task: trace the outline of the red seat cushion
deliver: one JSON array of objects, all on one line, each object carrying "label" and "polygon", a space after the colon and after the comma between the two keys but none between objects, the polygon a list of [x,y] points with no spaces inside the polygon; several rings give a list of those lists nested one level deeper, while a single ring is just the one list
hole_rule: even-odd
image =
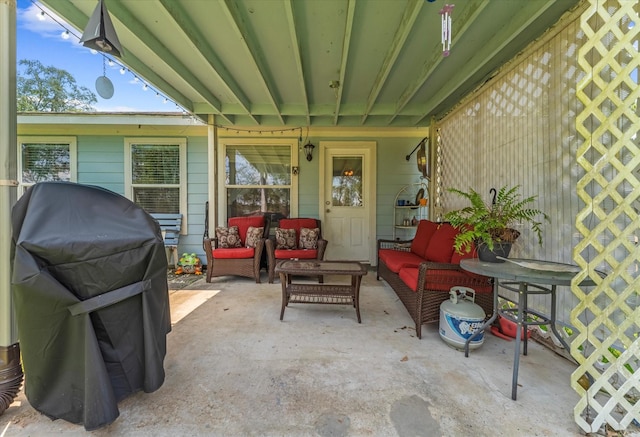
[{"label": "red seat cushion", "polygon": [[[447,292],[454,286],[468,284],[471,278],[479,278],[480,276],[474,275],[470,275],[465,272],[456,270],[448,270],[428,269],[425,281],[425,285],[424,289]],[[400,279],[410,288],[415,292],[418,288],[418,281],[419,269],[416,267],[402,267],[399,273]],[[487,286],[482,286],[474,285],[472,288],[479,294],[492,292],[492,286],[487,282]]]},{"label": "red seat cushion", "polygon": [[242,245],[245,245],[247,232],[250,226],[257,227],[265,227],[265,220],[264,216],[250,216],[248,217],[232,217],[228,219],[228,227],[237,226],[242,243]]},{"label": "red seat cushion", "polygon": [[288,249],[275,249],[274,254],[276,259],[291,259],[295,258],[302,259],[317,259],[318,252],[314,249],[296,249],[292,250]]},{"label": "red seat cushion", "polygon": [[401,251],[390,249],[380,249],[378,253],[379,258],[393,273],[398,273],[403,266],[412,266],[416,267],[425,260],[411,252]]},{"label": "red seat cushion", "polygon": [[438,229],[431,238],[426,249],[424,256],[426,260],[434,262],[446,263],[450,263],[454,249],[453,246],[455,237],[458,233],[458,230],[448,223],[438,224]]},{"label": "red seat cushion", "polygon": [[313,218],[286,218],[284,219],[280,219],[278,226],[283,229],[296,229],[296,242],[298,242],[300,238],[300,228],[309,228],[311,229],[319,227],[318,226],[317,220]]},{"label": "red seat cushion", "polygon": [[438,227],[437,223],[427,220],[420,220],[417,228],[416,233],[411,245],[411,251],[417,255],[423,257],[425,253],[430,240],[435,233]]},{"label": "red seat cushion", "polygon": [[213,258],[222,259],[244,259],[253,258],[255,253],[255,248],[250,248],[242,247],[240,248],[219,248],[212,250],[212,254]]}]

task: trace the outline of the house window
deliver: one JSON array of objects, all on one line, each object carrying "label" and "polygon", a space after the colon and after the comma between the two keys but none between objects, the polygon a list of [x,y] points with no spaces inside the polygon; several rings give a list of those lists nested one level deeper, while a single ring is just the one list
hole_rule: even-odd
[{"label": "house window", "polygon": [[285,142],[262,144],[248,144],[225,144],[224,151],[224,163],[226,211],[227,218],[239,216],[268,215],[271,220],[271,229],[277,227],[279,220],[290,216],[294,208],[297,213],[297,205],[292,205],[293,199],[297,198],[297,191],[292,182],[292,166],[297,164],[297,154],[292,154],[298,144],[294,141],[289,144]]},{"label": "house window", "polygon": [[125,189],[127,193],[127,197],[150,213],[181,213],[186,221],[186,139],[128,138],[125,141]]},{"label": "house window", "polygon": [[20,195],[29,187],[39,182],[61,181],[76,182],[76,137],[18,137],[18,175]]}]

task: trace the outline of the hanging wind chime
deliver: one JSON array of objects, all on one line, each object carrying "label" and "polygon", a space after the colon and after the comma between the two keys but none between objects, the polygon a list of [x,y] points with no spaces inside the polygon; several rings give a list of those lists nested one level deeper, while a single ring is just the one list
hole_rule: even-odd
[{"label": "hanging wind chime", "polygon": [[452,24],[451,17],[451,13],[454,7],[454,4],[445,4],[443,8],[438,12],[441,16],[442,28],[441,40],[443,47],[443,56],[446,57],[450,55],[451,41]]},{"label": "hanging wind chime", "polygon": [[112,83],[110,79],[106,75],[106,64],[105,66],[106,61],[103,55],[103,75],[97,78],[95,83],[96,91],[101,97],[105,99],[109,99],[113,96],[114,92],[114,88]]}]

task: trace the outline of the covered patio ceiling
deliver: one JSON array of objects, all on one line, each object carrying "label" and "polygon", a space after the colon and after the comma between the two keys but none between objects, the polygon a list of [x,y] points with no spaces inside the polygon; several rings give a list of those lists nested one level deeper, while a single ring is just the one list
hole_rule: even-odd
[{"label": "covered patio ceiling", "polygon": [[[440,11],[448,0],[105,0],[124,52],[120,61],[150,84],[190,112],[203,116],[214,113],[217,124],[225,126],[374,126],[412,127],[429,125],[431,118],[441,116],[465,95],[490,78],[493,72],[554,24],[562,14],[576,5],[579,0],[467,0],[456,2],[452,14],[452,49],[448,58],[442,55]],[[97,0],[39,0],[82,33],[96,4]]]}]

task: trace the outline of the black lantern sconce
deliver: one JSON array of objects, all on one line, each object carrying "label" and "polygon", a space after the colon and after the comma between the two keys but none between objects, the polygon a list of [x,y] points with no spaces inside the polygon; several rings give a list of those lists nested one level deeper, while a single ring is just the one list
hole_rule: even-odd
[{"label": "black lantern sconce", "polygon": [[304,153],[305,151],[306,158],[308,161],[312,161],[312,154],[313,150],[315,147],[312,143],[308,142],[304,147]]}]

